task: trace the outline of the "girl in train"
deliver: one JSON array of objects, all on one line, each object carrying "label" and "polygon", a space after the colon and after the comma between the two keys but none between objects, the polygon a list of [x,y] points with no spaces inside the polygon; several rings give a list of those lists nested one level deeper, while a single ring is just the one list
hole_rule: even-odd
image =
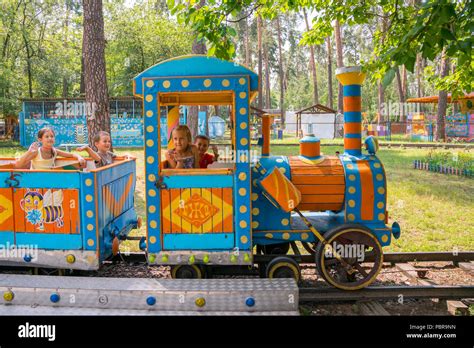
[{"label": "girl in train", "polygon": [[20,169],[51,169],[55,167],[55,161],[58,156],[69,158],[74,158],[79,162],[81,167],[84,167],[86,163],[84,159],[79,155],[74,154],[57,149],[54,147],[55,141],[55,133],[53,129],[46,127],[39,130],[37,137],[38,141],[31,144],[27,152],[18,159],[15,164],[15,168]]},{"label": "girl in train", "polygon": [[199,153],[197,146],[192,144],[192,138],[190,130],[186,125],[178,125],[172,132],[172,138],[175,148],[167,151],[165,155],[167,161],[170,168],[182,169],[186,169],[199,168],[199,162],[200,158]]},{"label": "girl in train", "polygon": [[109,132],[101,131],[94,135],[93,139],[94,145],[97,149],[97,153],[87,145],[82,147],[77,148],[77,151],[86,151],[90,157],[94,159],[97,168],[99,168],[113,163],[113,161],[116,156],[117,155],[110,151],[111,145],[111,138]]},{"label": "girl in train", "polygon": [[200,158],[199,163],[199,168],[207,168],[211,164],[217,161],[219,156],[218,153],[217,146],[215,145],[212,146],[213,155],[207,153],[210,145],[210,138],[205,135],[198,135],[195,139],[195,144],[198,149]]}]

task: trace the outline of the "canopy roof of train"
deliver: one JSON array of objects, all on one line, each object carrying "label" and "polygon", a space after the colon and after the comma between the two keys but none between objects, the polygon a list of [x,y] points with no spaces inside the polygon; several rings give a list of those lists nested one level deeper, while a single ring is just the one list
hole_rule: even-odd
[{"label": "canopy roof of train", "polygon": [[248,75],[250,79],[250,88],[251,92],[257,92],[258,88],[258,75],[251,70],[239,64],[229,61],[222,60],[214,57],[210,57],[203,55],[186,55],[163,61],[149,68],[138,75],[133,79],[134,87],[134,94],[140,97],[143,93],[143,79],[152,78],[164,78],[201,76],[202,77],[210,77],[226,75],[229,76],[236,75],[240,76],[244,75]]}]

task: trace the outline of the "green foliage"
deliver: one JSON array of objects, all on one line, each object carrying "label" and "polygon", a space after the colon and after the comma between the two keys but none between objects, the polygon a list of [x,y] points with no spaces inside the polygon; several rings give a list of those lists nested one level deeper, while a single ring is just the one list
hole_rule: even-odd
[{"label": "green foliage", "polygon": [[438,165],[449,166],[457,169],[464,170],[474,171],[474,155],[468,152],[458,152],[442,151],[430,150],[425,157],[424,161],[429,163],[433,165]]},{"label": "green foliage", "polygon": [[241,14],[258,14],[265,18],[272,19],[278,14],[290,11],[297,12],[305,8],[315,13],[312,30],[304,35],[302,44],[321,44],[333,31],[332,22],[336,20],[351,27],[364,24],[369,24],[381,18],[389,25],[385,33],[379,29],[374,33],[375,43],[373,54],[368,61],[363,62],[366,70],[371,71],[374,79],[382,78],[386,87],[395,77],[394,67],[404,65],[408,71],[413,72],[417,54],[421,54],[423,58],[433,60],[445,50],[446,54],[456,66],[457,73],[437,82],[438,87],[447,88],[455,94],[472,91],[472,27],[473,7],[470,0],[435,0],[413,5],[401,3],[397,0],[371,0],[367,1],[351,0],[307,0],[275,1],[267,0],[219,1],[211,0],[206,2],[206,6],[196,10],[197,1],[169,0],[168,3],[173,14],[177,15],[179,21],[188,24],[206,40],[211,48],[209,53],[225,59],[234,58],[235,50],[231,35],[226,28],[234,21],[238,21]]}]

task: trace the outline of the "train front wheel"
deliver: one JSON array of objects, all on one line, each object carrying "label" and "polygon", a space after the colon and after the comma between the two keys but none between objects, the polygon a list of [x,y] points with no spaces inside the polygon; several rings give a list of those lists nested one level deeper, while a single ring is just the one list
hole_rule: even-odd
[{"label": "train front wheel", "polygon": [[267,277],[271,279],[278,278],[292,278],[299,282],[301,277],[300,269],[298,263],[293,259],[289,257],[276,257],[268,263],[266,269],[266,273]]},{"label": "train front wheel", "polygon": [[204,272],[202,268],[197,265],[192,264],[194,265],[178,265],[172,266],[171,271],[171,275],[173,279],[200,279],[204,278]]},{"label": "train front wheel", "polygon": [[[323,235],[330,246],[319,243],[316,248],[315,252],[316,266],[319,273],[327,282],[337,288],[345,290],[355,290],[363,288],[371,284],[376,278],[382,268],[383,260],[383,253],[381,245],[371,231],[364,227],[354,224],[340,226]],[[364,261],[370,257],[370,262]],[[339,260],[336,256],[340,256]]]}]

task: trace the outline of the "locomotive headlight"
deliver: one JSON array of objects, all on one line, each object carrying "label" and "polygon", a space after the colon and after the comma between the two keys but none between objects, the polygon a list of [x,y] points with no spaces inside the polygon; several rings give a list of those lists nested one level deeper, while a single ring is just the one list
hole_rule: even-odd
[{"label": "locomotive headlight", "polygon": [[366,149],[369,153],[371,155],[375,155],[379,148],[379,146],[378,139],[372,136],[368,136],[370,137],[367,137],[364,143],[365,143]]}]

